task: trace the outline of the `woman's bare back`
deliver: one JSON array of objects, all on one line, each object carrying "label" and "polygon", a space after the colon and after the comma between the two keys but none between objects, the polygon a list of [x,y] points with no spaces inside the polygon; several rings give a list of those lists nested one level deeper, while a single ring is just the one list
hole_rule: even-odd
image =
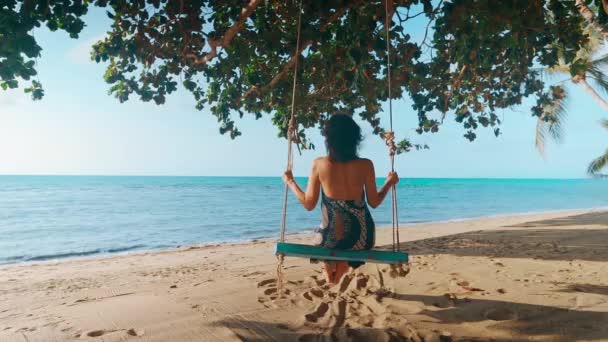
[{"label": "woman's bare back", "polygon": [[307,210],[313,210],[318,202],[321,187],[327,197],[338,200],[360,200],[364,192],[368,204],[374,208],[380,204],[386,195],[390,187],[398,182],[398,176],[393,172],[389,173],[386,182],[380,191],[377,190],[375,174],[373,163],[369,159],[360,158],[347,162],[337,162],[333,161],[328,157],[322,157],[315,160],[312,167],[306,191],[302,191],[294,180],[291,171],[286,171],[283,177],[286,182],[299,200]]},{"label": "woman's bare back", "polygon": [[343,200],[360,200],[362,197],[366,180],[371,169],[370,166],[371,162],[367,159],[358,159],[347,162],[332,162],[329,157],[322,157],[315,161],[321,186],[326,196],[334,199]]}]

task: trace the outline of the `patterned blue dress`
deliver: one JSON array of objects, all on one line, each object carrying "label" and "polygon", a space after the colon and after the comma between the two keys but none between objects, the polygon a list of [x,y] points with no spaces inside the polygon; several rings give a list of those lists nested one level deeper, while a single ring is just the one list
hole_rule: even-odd
[{"label": "patterned blue dress", "polygon": [[[373,248],[375,243],[375,225],[363,194],[361,200],[338,200],[327,197],[321,190],[322,220],[318,234],[318,239],[317,244],[323,247],[333,249],[366,250]],[[364,264],[363,262],[349,262],[349,265],[354,268],[358,267]],[[336,233],[336,228],[343,231],[343,235],[340,240]]]}]

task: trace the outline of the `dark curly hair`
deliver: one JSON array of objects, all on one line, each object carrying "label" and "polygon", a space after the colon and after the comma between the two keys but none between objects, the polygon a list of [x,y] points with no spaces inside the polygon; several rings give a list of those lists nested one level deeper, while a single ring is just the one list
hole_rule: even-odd
[{"label": "dark curly hair", "polygon": [[324,130],[325,142],[329,157],[332,161],[339,162],[347,162],[358,158],[358,149],[359,145],[362,140],[361,129],[349,114],[343,113],[340,112],[332,115],[325,125]]}]

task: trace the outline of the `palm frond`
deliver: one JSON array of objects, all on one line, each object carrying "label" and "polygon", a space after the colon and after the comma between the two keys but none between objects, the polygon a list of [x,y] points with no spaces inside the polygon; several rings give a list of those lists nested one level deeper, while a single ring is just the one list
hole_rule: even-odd
[{"label": "palm frond", "polygon": [[593,58],[590,62],[590,66],[600,68],[608,66],[608,54],[604,54],[596,58]]},{"label": "palm frond", "polygon": [[606,150],[604,154],[601,156],[592,161],[589,165],[587,171],[590,175],[597,175],[601,170],[607,166],[608,166],[608,150]]},{"label": "palm frond", "polygon": [[586,44],[585,45],[585,49],[593,54],[593,53],[598,51],[604,43],[604,37],[602,33],[597,30],[594,26],[586,26],[588,27],[584,30],[588,36],[588,40]]},{"label": "palm frond", "polygon": [[567,102],[568,94],[565,93],[563,97],[554,99],[552,103],[544,107],[542,116],[538,118],[536,129],[536,135],[535,144],[537,149],[542,156],[544,156],[546,136],[550,136],[553,141],[559,142],[563,141],[565,120],[567,116]]},{"label": "palm frond", "polygon": [[608,119],[603,119],[602,121],[601,119],[600,125],[606,129],[608,130]]},{"label": "palm frond", "polygon": [[540,79],[546,82],[551,82],[556,78],[561,75],[568,74],[569,77],[569,66],[561,64],[559,64],[549,68],[530,68],[528,72],[538,75]]},{"label": "palm frond", "polygon": [[599,67],[594,65],[590,67],[587,71],[588,74],[595,84],[596,85],[606,94],[608,94],[608,75],[604,73],[602,69]]},{"label": "palm frond", "polygon": [[546,123],[540,118],[537,119],[536,131],[535,144],[536,148],[540,154],[540,155],[544,157],[545,155],[545,145],[546,127]]},{"label": "palm frond", "polygon": [[561,99],[555,100],[551,106],[550,112],[544,115],[549,115],[549,123],[548,130],[553,140],[557,142],[562,142],[564,135],[564,130],[563,126],[565,123],[567,115],[567,94],[564,94],[564,97]]}]

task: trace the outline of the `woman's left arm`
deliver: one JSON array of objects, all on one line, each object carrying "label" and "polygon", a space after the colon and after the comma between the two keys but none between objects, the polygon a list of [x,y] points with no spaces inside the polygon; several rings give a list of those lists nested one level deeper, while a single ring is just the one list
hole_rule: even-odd
[{"label": "woman's left arm", "polygon": [[303,205],[306,210],[312,211],[316,207],[318,200],[320,192],[320,182],[317,167],[317,163],[314,161],[309,178],[307,187],[306,192],[302,191],[301,189],[293,177],[293,176],[291,171],[286,171],[283,176],[284,181],[295,195],[299,202]]}]

